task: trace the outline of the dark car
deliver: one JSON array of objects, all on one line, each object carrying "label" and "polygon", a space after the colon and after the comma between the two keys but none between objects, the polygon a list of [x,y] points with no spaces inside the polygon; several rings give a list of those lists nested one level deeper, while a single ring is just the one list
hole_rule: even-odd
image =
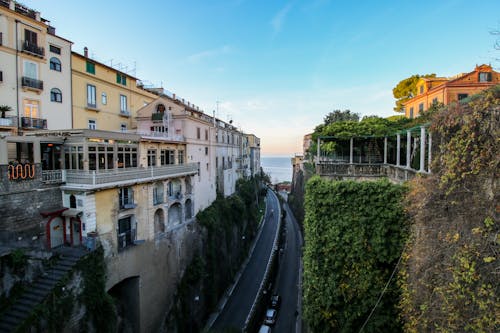
[{"label": "dark car", "polygon": [[278,295],[272,295],[270,301],[270,307],[274,309],[279,309],[281,302],[281,297]]}]

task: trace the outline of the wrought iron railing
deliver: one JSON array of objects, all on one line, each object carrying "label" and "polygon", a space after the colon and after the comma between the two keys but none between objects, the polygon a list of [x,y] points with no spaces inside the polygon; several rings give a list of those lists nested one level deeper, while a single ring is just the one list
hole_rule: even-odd
[{"label": "wrought iron railing", "polygon": [[43,57],[45,52],[44,53],[44,48],[39,46],[38,45],[27,40],[24,40],[22,44],[22,50],[26,52],[27,52]]},{"label": "wrought iron railing", "polygon": [[23,76],[22,79],[22,87],[27,87],[39,90],[43,90],[43,81],[27,77]]},{"label": "wrought iron railing", "polygon": [[45,119],[26,117],[21,117],[21,127],[24,128],[42,129],[46,129],[47,127],[47,120]]}]

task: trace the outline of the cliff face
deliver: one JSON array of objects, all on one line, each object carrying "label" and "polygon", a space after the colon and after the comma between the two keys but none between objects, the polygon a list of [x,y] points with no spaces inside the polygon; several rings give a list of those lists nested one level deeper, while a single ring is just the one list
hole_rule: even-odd
[{"label": "cliff face", "polygon": [[499,264],[499,184],[498,172],[500,164],[499,138],[500,134],[500,86],[476,96],[462,104],[451,105],[439,111],[433,116],[431,129],[436,148],[432,176],[412,181],[407,206],[413,223],[411,241],[406,248],[403,268],[400,273],[400,284],[403,295],[400,302],[400,312],[407,332],[448,331],[472,331],[493,332],[500,324],[500,280],[498,276]]}]

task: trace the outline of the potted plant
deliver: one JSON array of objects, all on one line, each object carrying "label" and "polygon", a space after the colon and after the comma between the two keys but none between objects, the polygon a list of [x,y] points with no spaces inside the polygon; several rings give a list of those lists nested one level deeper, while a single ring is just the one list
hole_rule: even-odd
[{"label": "potted plant", "polygon": [[5,113],[6,111],[10,111],[13,109],[10,106],[6,105],[0,105],[1,117],[1,118],[5,118]]}]

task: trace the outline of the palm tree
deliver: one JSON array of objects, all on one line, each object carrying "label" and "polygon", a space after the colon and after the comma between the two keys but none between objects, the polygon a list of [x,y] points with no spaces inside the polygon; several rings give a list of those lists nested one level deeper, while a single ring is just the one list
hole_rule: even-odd
[{"label": "palm tree", "polygon": [[6,105],[0,105],[1,117],[1,118],[5,118],[5,113],[6,111],[10,111],[13,109],[10,106]]}]

